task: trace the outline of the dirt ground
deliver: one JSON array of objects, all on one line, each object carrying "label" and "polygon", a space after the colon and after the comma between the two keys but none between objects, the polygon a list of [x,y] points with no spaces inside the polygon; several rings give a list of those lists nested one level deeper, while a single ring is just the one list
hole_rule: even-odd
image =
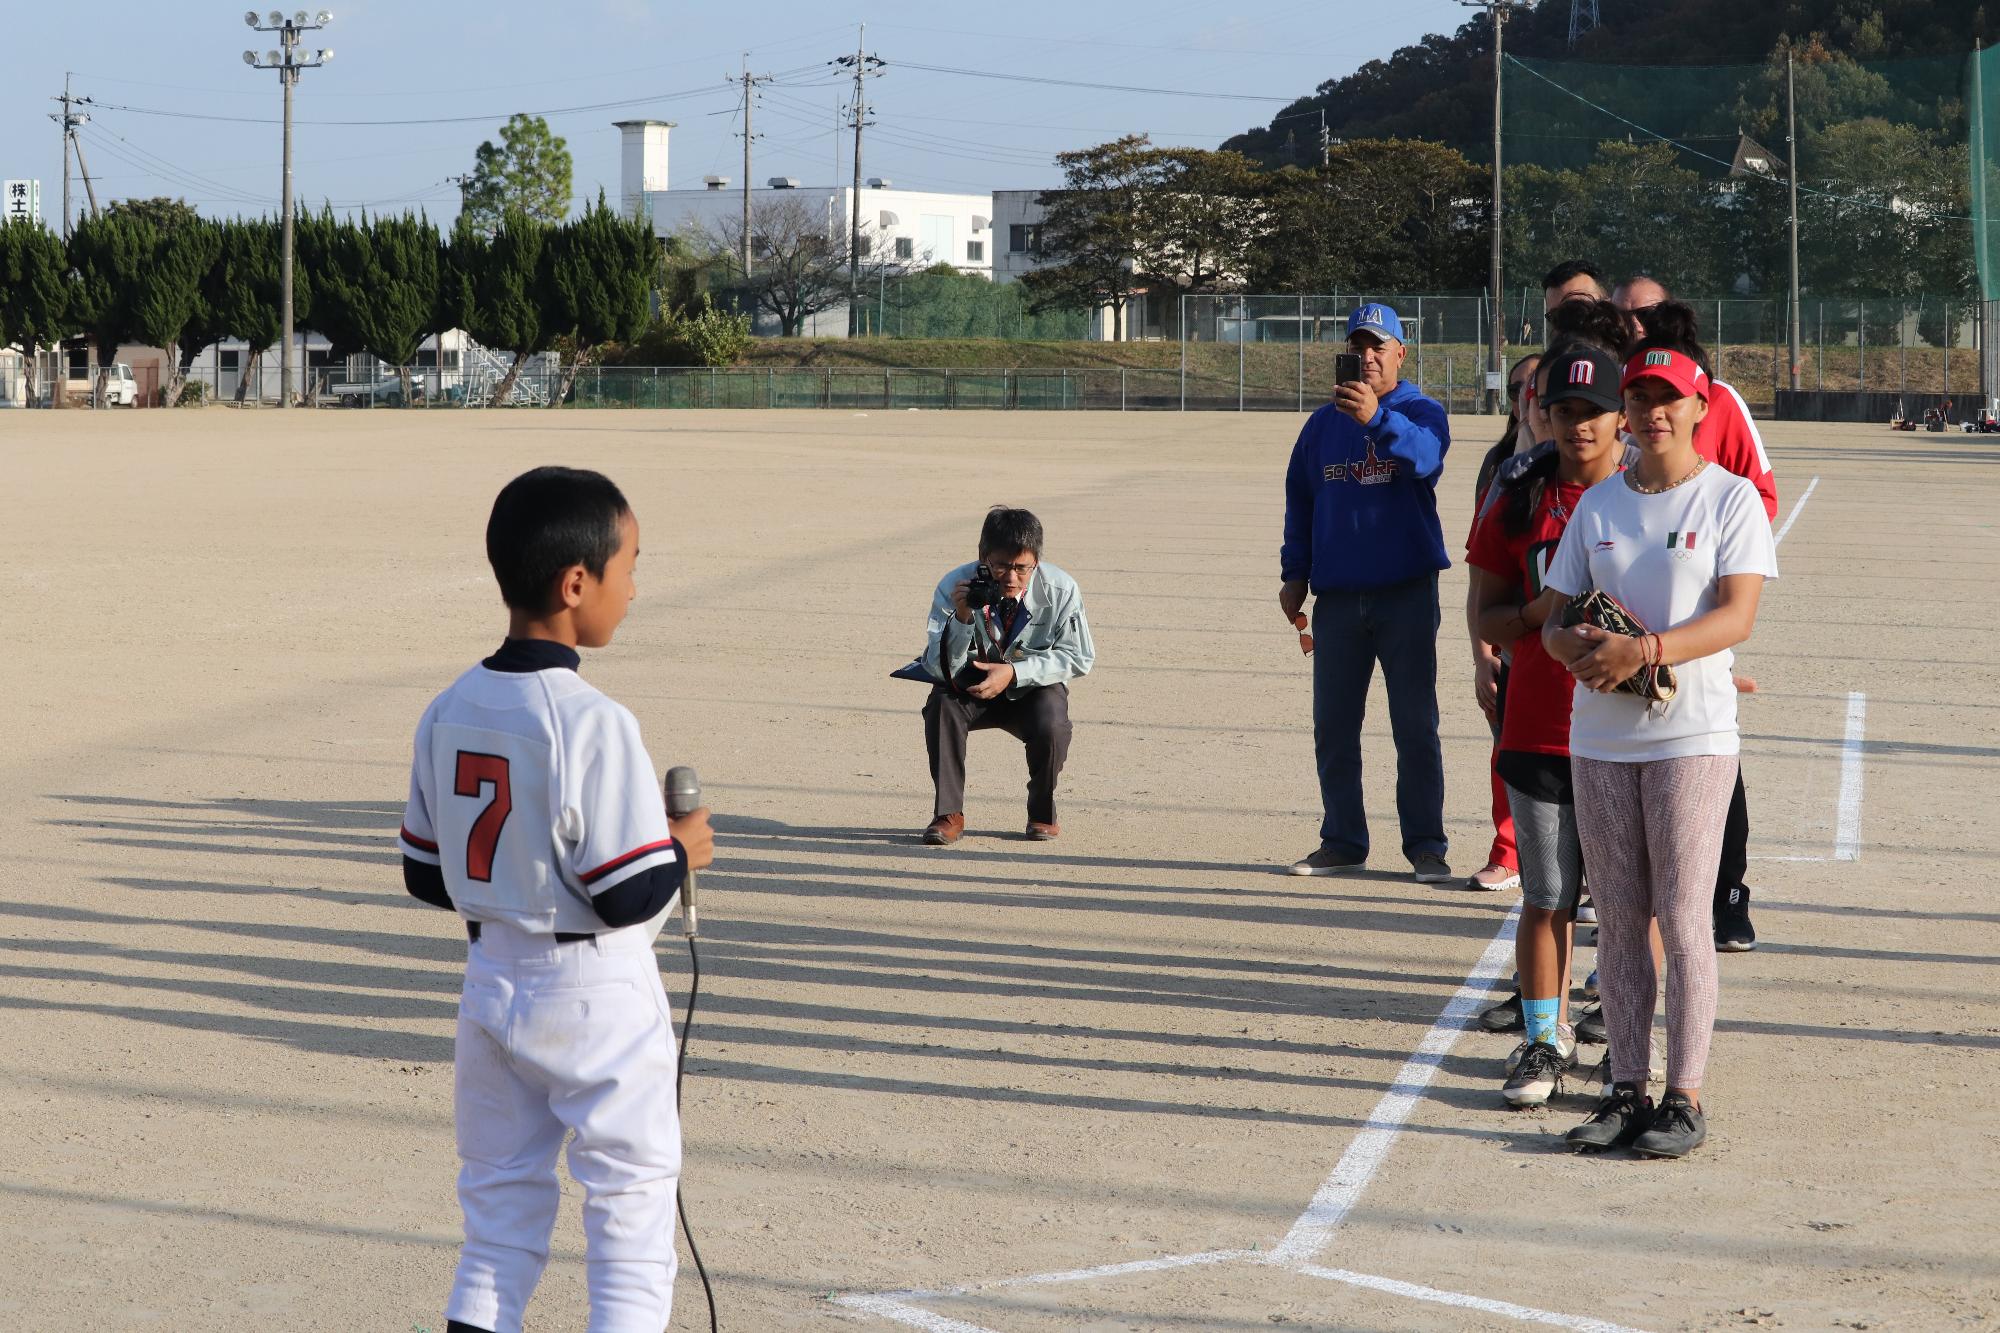
[{"label": "dirt ground", "polygon": [[[439,1333],[456,1248],[450,1045],[464,939],[456,920],[405,897],[394,850],[413,724],[428,698],[498,641],[504,623],[480,552],[487,505],[507,477],[543,461],[603,467],[625,486],[644,526],[639,599],[617,642],[584,670],[638,713],[657,762],[697,764],[719,827],[687,1090],[685,1193],[728,1329],[1401,1329],[1990,1328],[2000,1321],[1995,874],[2000,453],[1993,440],[1848,427],[1770,427],[1788,531],[1745,668],[1764,688],[1744,707],[1759,950],[1725,958],[1706,1147],[1682,1164],[1568,1157],[1558,1146],[1593,1094],[1576,1084],[1548,1112],[1509,1113],[1497,1093],[1511,1039],[1457,1028],[1510,965],[1508,896],[1414,885],[1397,854],[1386,716],[1378,688],[1366,745],[1376,856],[1367,874],[1309,882],[1274,873],[1316,843],[1307,670],[1273,603],[1289,416],[874,413],[245,413],[4,413],[7,748],[1,754],[0,1327],[39,1330],[275,1328]],[[1024,843],[1021,756],[994,732],[973,741],[968,838],[948,851],[913,845],[930,809],[916,687],[886,677],[918,649],[931,584],[970,552],[986,504],[1032,506],[1088,599],[1099,667],[1072,695],[1077,728],[1056,844]],[[1485,855],[1487,734],[1470,698],[1458,568],[1445,575],[1440,682],[1454,869],[1475,870]],[[583,1329],[582,1236],[572,1188],[530,1328]],[[1463,418],[1441,496],[1455,548],[1488,423]],[[672,1327],[707,1327],[699,1286],[684,1266]],[[678,1011],[689,969],[671,931],[660,949]]]}]

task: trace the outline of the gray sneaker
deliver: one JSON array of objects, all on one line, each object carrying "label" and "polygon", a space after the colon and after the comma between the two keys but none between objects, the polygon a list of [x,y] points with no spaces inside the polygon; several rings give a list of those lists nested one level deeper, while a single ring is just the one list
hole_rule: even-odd
[{"label": "gray sneaker", "polygon": [[[1577,1038],[1573,1027],[1568,1024],[1558,1024],[1555,1046],[1565,1069],[1574,1067],[1577,1062],[1576,1052]],[[1510,1074],[1514,1072],[1534,1043],[1523,1040],[1506,1059],[1506,1068]]]},{"label": "gray sneaker", "polygon": [[1502,1088],[1503,1098],[1514,1108],[1527,1108],[1545,1105],[1551,1096],[1562,1089],[1564,1073],[1568,1063],[1555,1045],[1545,1042],[1525,1044],[1525,1051]]},{"label": "gray sneaker", "polygon": [[1304,858],[1290,865],[1290,874],[1297,876],[1329,876],[1364,868],[1366,863],[1366,855],[1356,858],[1322,846]]},{"label": "gray sneaker", "polygon": [[1413,877],[1418,883],[1433,884],[1450,882],[1454,877],[1448,865],[1442,856],[1428,853],[1420,853],[1412,858]]}]

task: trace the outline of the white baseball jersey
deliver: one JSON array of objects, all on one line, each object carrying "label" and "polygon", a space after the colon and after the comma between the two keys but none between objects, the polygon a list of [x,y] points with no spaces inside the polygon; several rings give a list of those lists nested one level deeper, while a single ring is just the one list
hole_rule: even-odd
[{"label": "white baseball jersey", "polygon": [[[473,667],[433,701],[418,724],[408,803],[399,838],[403,855],[439,867],[453,905],[470,921],[503,922],[531,934],[588,933],[606,929],[589,900],[626,879],[678,859],[653,766],[632,713],[568,669],[499,672],[482,665]],[[646,925],[656,936],[665,912]]]}]

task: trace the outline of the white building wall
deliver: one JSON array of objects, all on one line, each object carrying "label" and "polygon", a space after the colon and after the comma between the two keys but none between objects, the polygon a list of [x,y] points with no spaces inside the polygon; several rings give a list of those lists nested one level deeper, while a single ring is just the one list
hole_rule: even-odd
[{"label": "white building wall", "polygon": [[[991,196],[863,187],[860,192],[863,235],[873,239],[873,257],[914,270],[945,262],[961,271],[992,277],[995,238],[990,222]],[[691,230],[727,234],[741,223],[742,191],[735,188],[649,191],[645,199],[657,232],[663,236]],[[750,191],[753,215],[770,204],[793,199],[827,219],[829,237],[844,243],[849,233],[854,195],[852,187],[800,187],[789,189],[756,188]]]},{"label": "white building wall", "polygon": [[621,132],[621,184],[620,211],[624,216],[636,217],[644,207],[647,192],[667,190],[669,183],[669,145],[672,122],[649,120],[631,120],[613,123]]}]

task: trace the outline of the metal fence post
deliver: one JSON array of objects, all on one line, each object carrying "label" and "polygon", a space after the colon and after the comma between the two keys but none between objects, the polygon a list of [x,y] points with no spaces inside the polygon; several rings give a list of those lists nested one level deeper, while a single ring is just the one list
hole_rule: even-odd
[{"label": "metal fence post", "polygon": [[1943,334],[1944,357],[1943,390],[1948,399],[1951,391],[1951,377],[1952,347],[1954,331],[1951,319],[1951,303],[1947,298],[1943,304]]},{"label": "metal fence post", "polygon": [[1423,296],[1418,296],[1417,301],[1417,350],[1418,368],[1417,381],[1420,392],[1424,389],[1424,323]]},{"label": "metal fence post", "polygon": [[1866,304],[1863,300],[1857,302],[1857,329],[1859,356],[1859,364],[1857,386],[1858,391],[1865,392],[1866,380],[1865,376],[1866,362],[1865,352],[1866,348]]},{"label": "metal fence post", "polygon": [[1187,407],[1187,297],[1184,293],[1180,300],[1180,410],[1185,412]]},{"label": "metal fence post", "polygon": [[1304,412],[1305,327],[1304,298],[1301,294],[1298,299],[1298,316],[1295,334],[1298,350],[1298,374],[1298,412]]},{"label": "metal fence post", "polygon": [[1120,372],[1120,409],[1123,413],[1127,407],[1127,372],[1126,368],[1121,367]]},{"label": "metal fence post", "polygon": [[767,367],[766,382],[765,404],[766,410],[774,406],[774,367]]},{"label": "metal fence post", "polygon": [[1238,412],[1245,410],[1245,374],[1246,358],[1245,345],[1246,339],[1247,301],[1245,297],[1239,295],[1237,316],[1239,357],[1238,374]]}]

